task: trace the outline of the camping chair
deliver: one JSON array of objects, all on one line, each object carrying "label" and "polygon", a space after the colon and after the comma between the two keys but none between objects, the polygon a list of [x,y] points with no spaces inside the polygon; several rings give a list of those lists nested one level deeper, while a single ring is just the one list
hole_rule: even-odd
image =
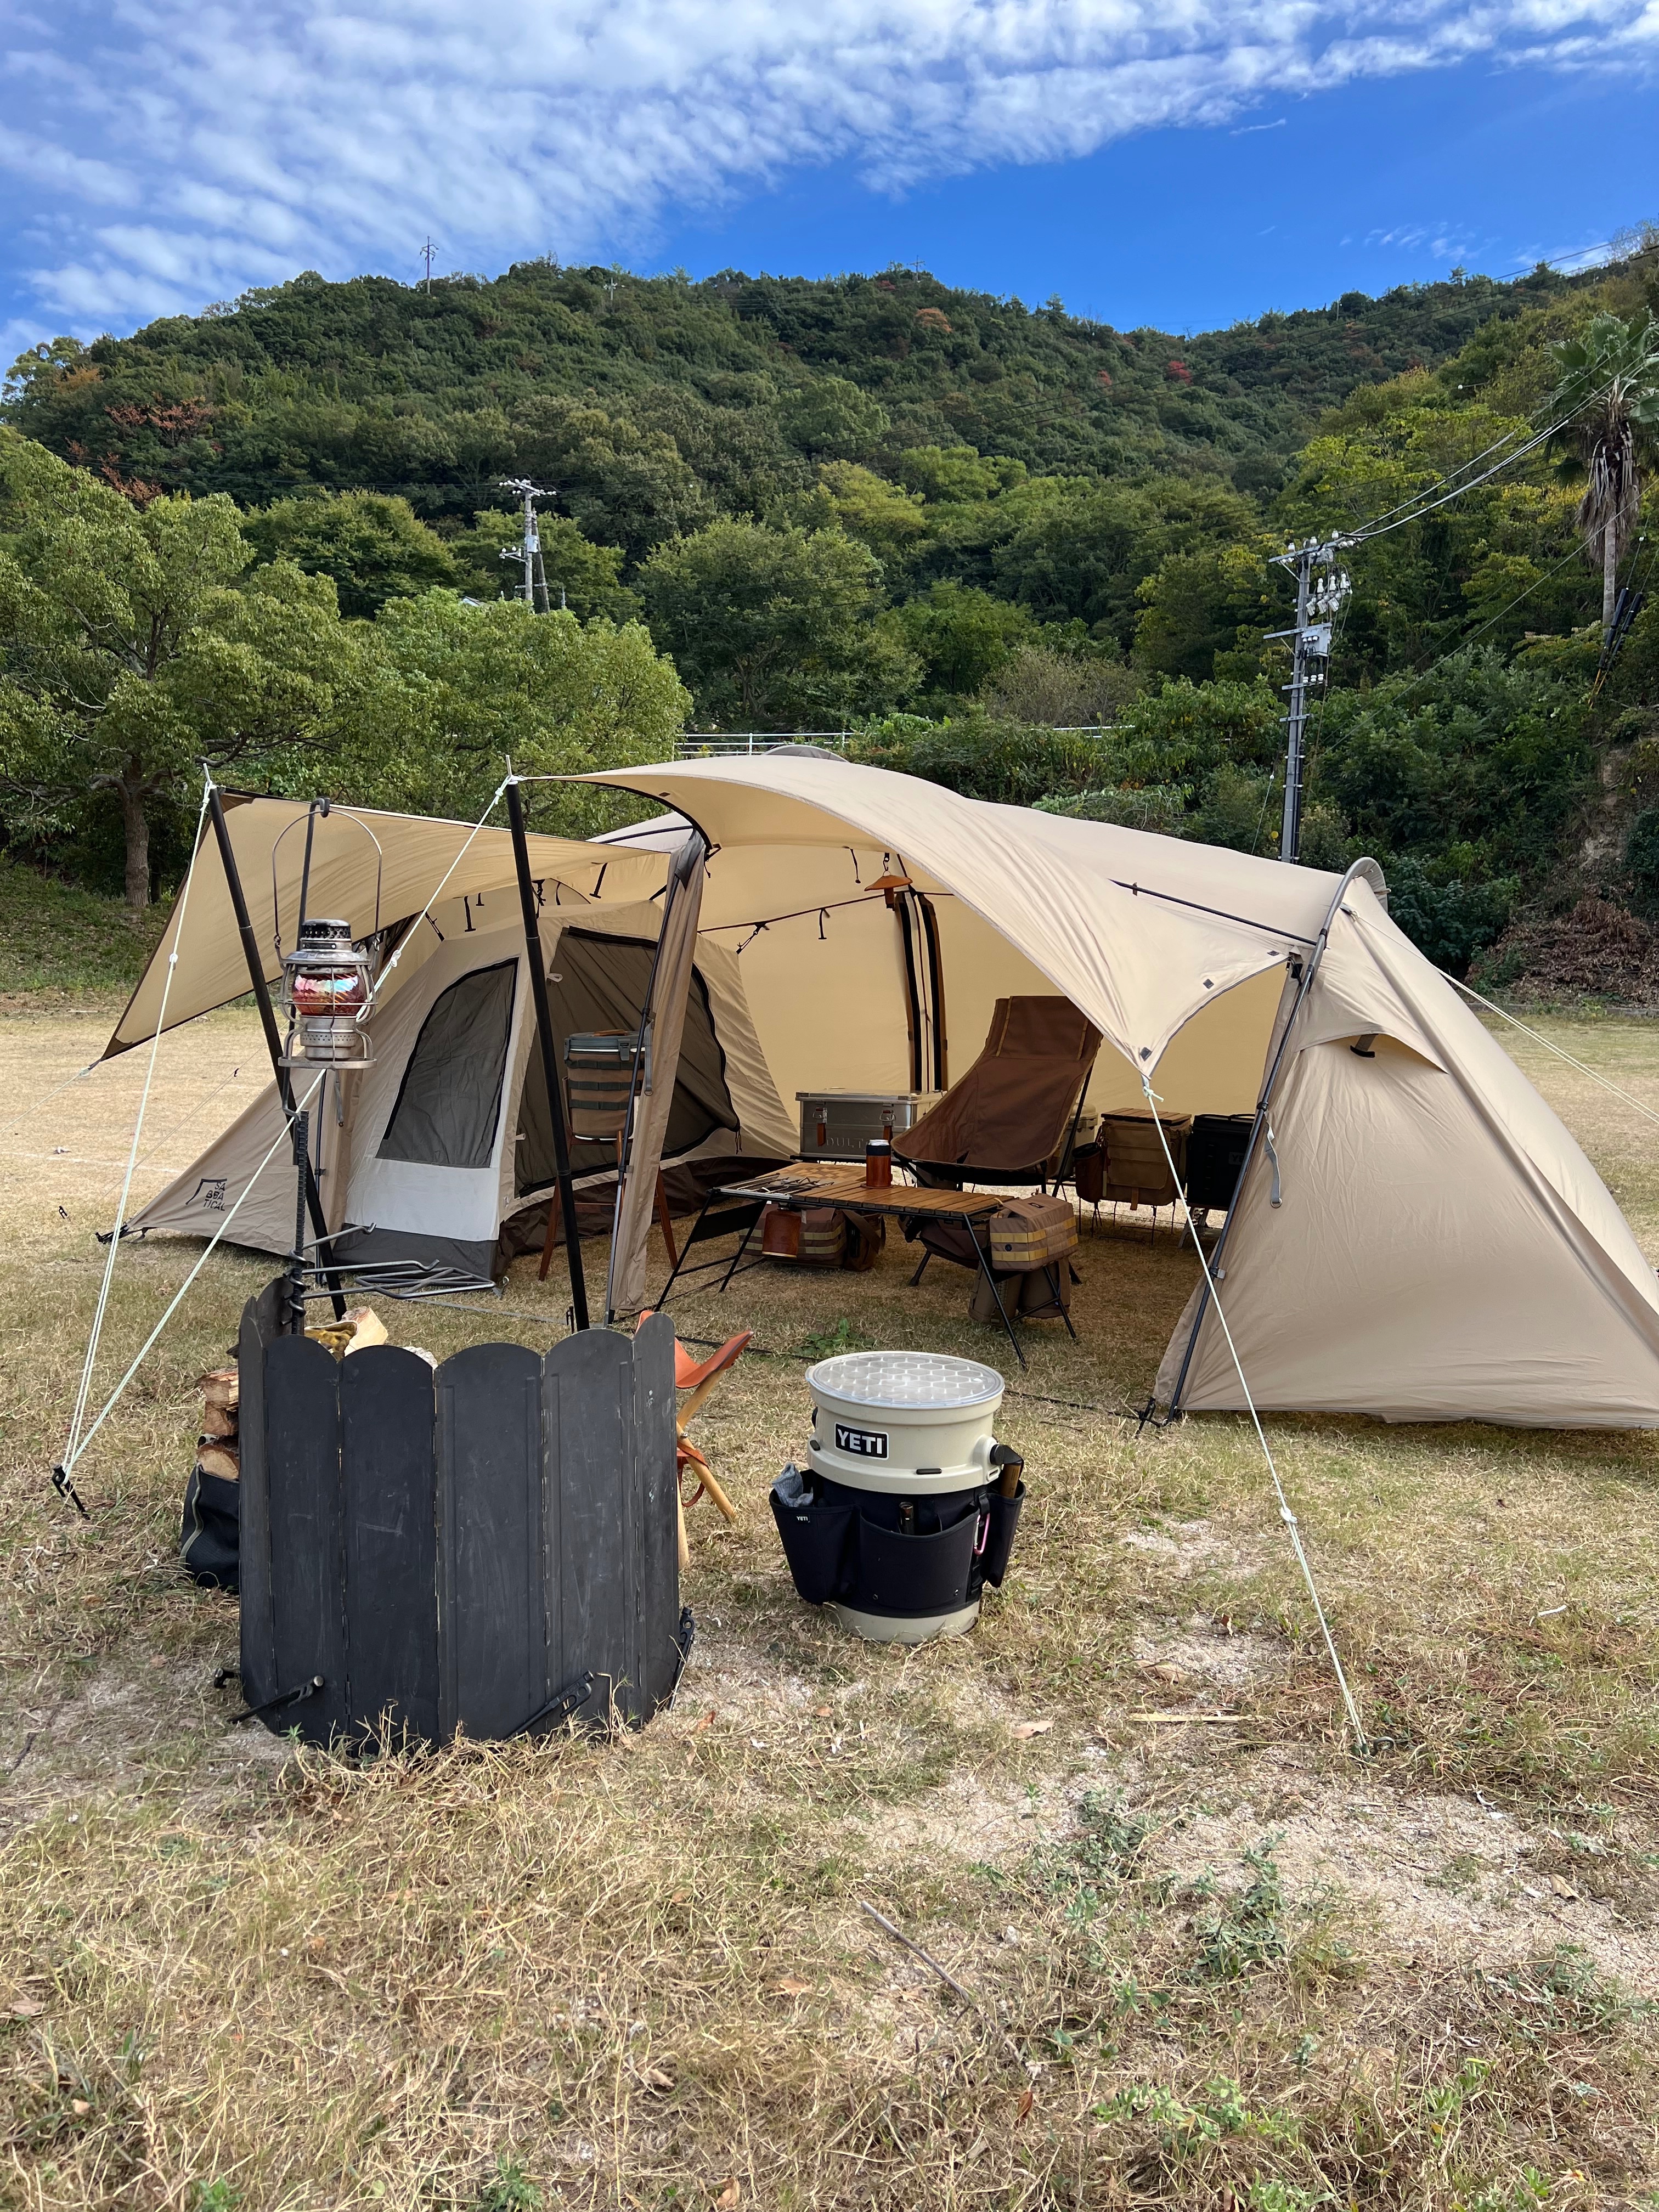
[{"label": "camping chair", "polygon": [[[619,1176],[618,1206],[623,1142],[635,1085],[635,1038],[630,1032],[610,1031],[568,1036],[563,1051],[571,1145],[603,1145],[613,1149]],[[664,1179],[658,1167],[654,1209],[672,1268],[678,1269],[678,1261]],[[558,1232],[559,1209],[551,1206],[539,1267],[539,1280],[547,1279]],[[650,1066],[647,1046],[642,1091],[650,1089]]]},{"label": "camping chair", "polygon": [[[981,1054],[928,1115],[893,1139],[893,1154],[915,1168],[918,1182],[929,1185],[1036,1185],[1047,1191],[1052,1163],[1057,1186],[1081,1115],[1083,1098],[1101,1042],[1101,1033],[1064,997],[1033,995],[998,1000]],[[917,1285],[933,1255],[977,1269],[980,1262],[969,1243],[973,1232],[920,1218],[906,1233],[919,1236],[925,1249],[910,1285]]]},{"label": "camping chair", "polygon": [[[679,1559],[682,1571],[690,1565],[684,1524],[684,1510],[707,1492],[726,1521],[736,1523],[737,1510],[714,1474],[703,1453],[686,1437],[686,1427],[705,1402],[721,1376],[732,1367],[752,1340],[752,1331],[743,1331],[726,1340],[717,1351],[699,1363],[675,1340],[675,1383],[677,1391],[690,1391],[690,1399],[677,1413],[677,1487]],[[688,1499],[684,1488],[689,1470],[697,1486]],[[639,1316],[640,1326],[652,1316],[648,1308]]]},{"label": "camping chair", "polygon": [[1101,1042],[1101,1034],[1067,1000],[1056,996],[1023,996],[998,1000],[985,1045],[975,1061],[927,1116],[893,1139],[893,1153],[916,1169],[919,1181],[930,1184],[1048,1185],[1049,1163],[1064,1156]]}]

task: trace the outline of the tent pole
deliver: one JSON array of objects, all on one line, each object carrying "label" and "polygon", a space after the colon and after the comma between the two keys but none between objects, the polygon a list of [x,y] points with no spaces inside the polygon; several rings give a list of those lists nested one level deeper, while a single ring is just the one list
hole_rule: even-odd
[{"label": "tent pole", "polygon": [[577,1219],[577,1208],[540,940],[534,890],[530,868],[524,814],[518,780],[508,778],[506,793],[538,1042],[548,1097],[559,1194],[565,1238],[575,1328],[585,1332],[590,1322]]},{"label": "tent pole", "polygon": [[1171,1421],[1179,1411],[1188,1375],[1211,1298],[1210,1280],[1212,1274],[1218,1280],[1239,1199],[1266,1126],[1291,1036],[1316,975],[1333,926],[1351,884],[1362,877],[1382,886],[1382,871],[1374,859],[1362,858],[1349,868],[1340,883],[1302,972],[1297,994],[1268,1067],[1231,1205],[1207,1271],[1165,1421]]},{"label": "tent pole", "polygon": [[[210,778],[209,811],[225,873],[237,927],[283,1112],[292,1122],[295,1111],[289,1072],[283,1064],[283,1048],[226,821],[220,789]],[[330,1239],[319,1191],[307,1152],[297,1164],[303,1176],[305,1200],[318,1244],[318,1260],[320,1266]],[[337,1272],[325,1273],[337,1319],[343,1318],[346,1309]]]},{"label": "tent pole", "polygon": [[680,891],[706,860],[708,848],[702,833],[695,828],[670,862],[657,943],[653,951],[635,1044],[629,1103],[618,1152],[617,1186],[606,1287],[605,1322],[609,1327],[614,1317],[613,1295],[617,1245],[627,1171],[631,1158],[647,1036],[653,1020],[656,984],[671,913]]}]

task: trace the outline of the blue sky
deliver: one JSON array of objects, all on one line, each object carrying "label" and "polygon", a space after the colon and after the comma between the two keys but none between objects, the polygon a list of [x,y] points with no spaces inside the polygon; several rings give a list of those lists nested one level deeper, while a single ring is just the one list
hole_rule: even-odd
[{"label": "blue sky", "polygon": [[1228,125],[1149,131],[1068,162],[1008,167],[915,188],[897,199],[870,191],[850,163],[796,176],[714,222],[677,222],[644,265],[707,274],[725,265],[809,274],[919,261],[946,282],[1018,295],[1033,306],[1057,292],[1071,311],[1116,324],[1190,332],[1280,308],[1322,304],[1352,289],[1377,293],[1401,283],[1443,277],[1458,265],[1499,276],[1602,244],[1614,232],[1659,213],[1659,94],[1613,95],[1604,76],[1476,65],[1270,102]]},{"label": "blue sky", "polygon": [[428,234],[440,267],[491,270],[536,252],[702,273],[728,264],[807,274],[920,261],[947,280],[1039,301],[1056,291],[1074,311],[1183,331],[1467,267],[1499,275],[1589,246],[1659,210],[1659,0],[275,0],[254,9],[191,0],[0,0],[0,356],[58,331],[122,331],[313,268],[336,277],[374,269],[412,280]]}]

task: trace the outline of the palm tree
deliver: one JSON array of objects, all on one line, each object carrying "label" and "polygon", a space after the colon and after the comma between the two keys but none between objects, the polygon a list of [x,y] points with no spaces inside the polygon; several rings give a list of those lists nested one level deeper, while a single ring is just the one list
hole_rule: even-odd
[{"label": "palm tree", "polygon": [[1557,415],[1571,413],[1559,438],[1576,448],[1576,459],[1565,463],[1566,471],[1576,476],[1579,464],[1587,469],[1587,484],[1575,517],[1589,564],[1601,569],[1603,586],[1602,623],[1604,641],[1611,633],[1616,604],[1618,565],[1636,524],[1642,489],[1638,463],[1640,449],[1659,429],[1659,322],[1645,312],[1626,321],[1609,311],[1595,314],[1580,337],[1552,347],[1561,375],[1549,403]]}]

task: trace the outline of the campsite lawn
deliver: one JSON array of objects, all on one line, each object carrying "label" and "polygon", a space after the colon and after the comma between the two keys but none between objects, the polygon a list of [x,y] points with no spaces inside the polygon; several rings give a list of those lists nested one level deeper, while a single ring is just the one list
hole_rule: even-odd
[{"label": "campsite lawn", "polygon": [[[0,1017],[0,2203],[32,2207],[810,2208],[1388,2207],[1486,2212],[1659,2204],[1653,2066],[1659,2051],[1658,1443],[1646,1437],[1280,1419],[1269,1425],[1371,1742],[1356,1757],[1249,1427],[1228,1417],[1139,1433],[1134,1419],[1196,1263],[1127,1214],[1084,1240],[1076,1347],[1040,1328],[999,1425],[1026,1449],[1030,1495],[1007,1584],[969,1638],[910,1652],[858,1644],[794,1600],[764,1502],[768,1483],[803,1441],[805,1358],[836,1334],[1007,1358],[967,1317],[969,1279],[936,1261],[915,1291],[902,1244],[868,1277],[760,1272],[674,1308],[688,1336],[758,1335],[696,1431],[743,1513],[730,1532],[702,1504],[690,1515],[697,1642],[677,1707],[637,1736],[347,1763],[228,1727],[236,1607],[182,1583],[174,1553],[202,1370],[220,1361],[267,1261],[219,1254],[81,1468],[86,1522],[52,1493],[144,1064],[137,1053],[48,1095],[100,1048],[107,1010],[82,995],[71,1009]],[[149,1195],[245,1103],[260,1076],[257,1029],[231,1011],[164,1045],[136,1195]],[[1659,1129],[1513,1032],[1504,1039],[1577,1133],[1659,1260]],[[483,1335],[546,1342],[568,1298],[523,1261],[499,1306],[381,1308],[396,1339],[446,1352]],[[156,1243],[121,1253],[95,1403],[192,1263],[194,1248]],[[1659,1112],[1659,1027],[1612,1018],[1542,1026]],[[967,2002],[863,1912],[867,1899],[975,1994]]]}]

